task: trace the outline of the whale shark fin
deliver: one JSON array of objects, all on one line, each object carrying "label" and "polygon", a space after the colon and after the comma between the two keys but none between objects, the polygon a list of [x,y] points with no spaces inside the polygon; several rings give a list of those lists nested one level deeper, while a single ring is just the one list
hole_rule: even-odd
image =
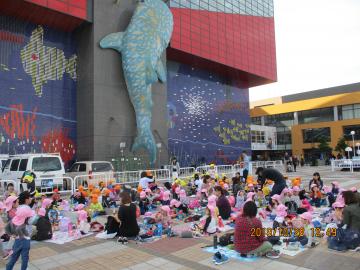
[{"label": "whale shark fin", "polygon": [[156,70],[157,75],[160,81],[164,83],[164,81],[165,83],[167,79],[166,76],[166,71],[162,62],[160,58],[157,63]]},{"label": "whale shark fin", "polygon": [[150,164],[153,166],[155,164],[156,158],[157,150],[154,138],[151,132],[151,131],[148,130],[145,134],[142,135],[138,135],[135,139],[133,144],[131,150],[133,153],[141,149],[145,149],[148,151],[150,160]]},{"label": "whale shark fin", "polygon": [[153,84],[153,83],[158,81],[158,76],[156,72],[151,64],[148,64],[146,67],[146,84]]},{"label": "whale shark fin", "polygon": [[100,42],[100,47],[104,49],[109,48],[114,49],[120,52],[121,52],[122,48],[122,44],[124,33],[125,32],[119,32],[115,33],[112,33],[104,37]]}]

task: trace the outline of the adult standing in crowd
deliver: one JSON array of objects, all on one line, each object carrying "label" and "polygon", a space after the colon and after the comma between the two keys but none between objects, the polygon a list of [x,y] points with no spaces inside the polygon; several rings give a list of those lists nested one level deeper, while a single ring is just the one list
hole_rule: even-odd
[{"label": "adult standing in crowd", "polygon": [[174,156],[170,162],[170,169],[172,176],[173,179],[177,179],[179,176],[180,170],[180,166],[179,162],[178,162],[176,157],[175,158]]},{"label": "adult standing in crowd", "polygon": [[313,175],[313,179],[311,181],[310,179],[309,186],[309,190],[311,190],[311,186],[314,184],[316,184],[320,190],[323,188],[323,181],[322,181],[319,173],[317,172],[316,171]]},{"label": "adult standing in crowd", "polygon": [[292,159],[293,169],[294,167],[294,172],[296,172],[296,169],[299,161],[296,155],[293,155]]},{"label": "adult standing in crowd", "polygon": [[271,180],[274,182],[274,185],[270,194],[270,197],[276,194],[280,195],[282,191],[286,186],[286,183],[283,176],[280,172],[275,169],[271,168],[267,168],[262,172],[262,176],[266,179]]}]

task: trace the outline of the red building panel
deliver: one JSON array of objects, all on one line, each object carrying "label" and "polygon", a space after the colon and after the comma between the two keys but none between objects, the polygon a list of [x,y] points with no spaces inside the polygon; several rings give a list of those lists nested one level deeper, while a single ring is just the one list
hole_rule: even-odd
[{"label": "red building panel", "polygon": [[26,0],[24,1],[28,2],[46,7],[52,10],[67,14],[75,17],[83,19],[87,19],[87,0]]},{"label": "red building panel", "polygon": [[[274,17],[265,17],[244,15],[183,8],[171,8],[174,16],[174,30],[170,46],[170,60],[176,50],[185,53],[213,62],[213,65],[219,64],[235,71],[231,73],[236,75],[236,70],[244,73],[243,77],[247,77],[249,86],[253,86],[275,81],[277,80],[274,23]],[[198,62],[209,63],[200,60]]]}]

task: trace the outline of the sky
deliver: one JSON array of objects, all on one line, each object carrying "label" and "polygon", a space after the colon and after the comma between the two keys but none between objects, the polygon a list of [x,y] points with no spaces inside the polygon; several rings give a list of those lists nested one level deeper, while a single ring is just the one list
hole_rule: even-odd
[{"label": "sky", "polygon": [[360,0],[274,0],[277,61],[278,82],[250,89],[250,101],[314,90],[358,82],[360,82]]}]

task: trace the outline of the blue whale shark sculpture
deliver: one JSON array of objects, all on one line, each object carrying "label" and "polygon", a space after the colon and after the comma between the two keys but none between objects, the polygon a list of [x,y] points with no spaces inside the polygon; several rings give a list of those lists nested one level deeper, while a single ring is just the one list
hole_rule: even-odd
[{"label": "blue whale shark sculpture", "polygon": [[155,140],[151,129],[152,111],[153,104],[152,100],[151,85],[159,80],[162,82],[166,82],[166,71],[161,60],[161,55],[168,46],[173,30],[173,17],[171,12],[167,5],[161,0],[146,0],[138,3],[134,14],[125,32],[112,33],[102,39],[100,43],[101,48],[109,48],[114,49],[122,54],[122,64],[129,95],[136,114],[137,136],[132,146],[133,152],[143,148],[148,151],[150,158],[150,164],[154,166],[157,152]]}]

